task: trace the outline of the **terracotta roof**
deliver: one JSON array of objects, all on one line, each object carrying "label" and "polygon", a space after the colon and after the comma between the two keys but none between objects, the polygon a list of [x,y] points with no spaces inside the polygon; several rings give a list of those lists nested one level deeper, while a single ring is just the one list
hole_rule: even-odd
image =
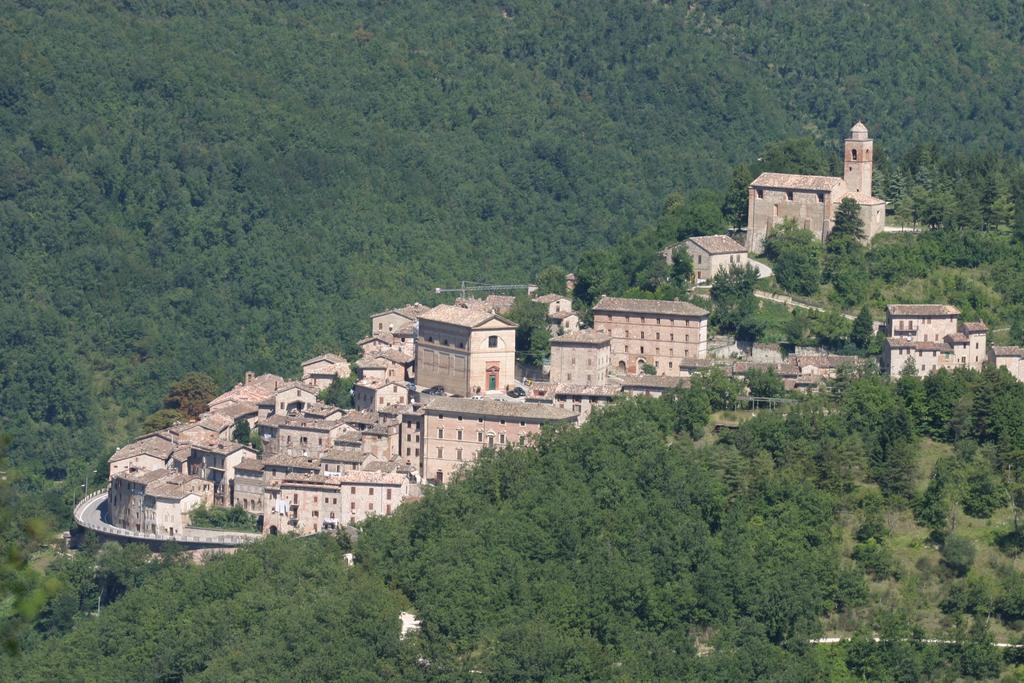
[{"label": "terracotta roof", "polygon": [[618,312],[663,315],[708,316],[708,311],[689,302],[646,299],[619,298],[603,296],[592,309],[595,312]]},{"label": "terracotta roof", "polygon": [[691,236],[687,241],[692,243],[709,254],[747,253],[746,247],[729,237],[724,235]]},{"label": "terracotta roof", "polygon": [[262,461],[252,458],[245,458],[235,466],[235,470],[256,471],[263,471],[264,465]]},{"label": "terracotta roof", "polygon": [[671,389],[690,382],[687,378],[643,374],[624,378],[622,384],[623,389],[638,387],[641,388],[654,388]]},{"label": "terracotta roof", "polygon": [[961,330],[967,334],[972,334],[985,332],[989,331],[987,325],[981,321],[977,321],[973,322],[965,322],[961,324]]},{"label": "terracotta roof", "polygon": [[945,353],[952,353],[953,349],[950,345],[943,342],[921,341],[902,340],[897,338],[889,338],[887,342],[890,348],[903,349],[912,349],[918,351],[933,351]]},{"label": "terracotta roof", "polygon": [[570,310],[568,311],[556,311],[552,313],[548,316],[550,319],[562,321],[570,317],[577,316],[578,318],[578,312]]},{"label": "terracotta roof", "polygon": [[845,185],[845,181],[840,177],[773,173],[766,172],[761,174],[751,183],[752,187],[778,188],[793,189],[830,191]]},{"label": "terracotta roof", "polygon": [[390,349],[377,355],[376,357],[391,361],[390,362],[404,365],[412,363],[416,360],[414,357],[396,349]]},{"label": "terracotta roof", "polygon": [[323,361],[335,364],[348,364],[345,358],[333,353],[326,353],[305,361],[300,365],[302,367]]},{"label": "terracotta roof", "polygon": [[497,318],[512,327],[516,327],[516,324],[490,311],[451,305],[442,304],[419,315],[419,319],[471,328],[476,327],[493,318]]},{"label": "terracotta roof", "polygon": [[361,347],[375,341],[383,344],[390,345],[394,340],[393,334],[389,333],[379,333],[360,339],[356,344]]},{"label": "terracotta roof", "polygon": [[233,402],[219,407],[211,408],[213,412],[219,413],[228,417],[234,421],[245,416],[258,414],[258,407],[255,403],[246,401]]},{"label": "terracotta roof", "polygon": [[424,404],[423,408],[424,412],[440,412],[457,413],[487,417],[525,419],[547,421],[575,420],[575,414],[550,406],[512,401],[447,397],[437,397]]},{"label": "terracotta roof", "polygon": [[885,204],[885,200],[871,196],[871,195],[859,192],[851,191],[847,191],[840,196],[840,200],[847,198],[851,198],[861,205],[876,205]]},{"label": "terracotta roof", "polygon": [[821,355],[800,355],[790,356],[789,360],[801,368],[812,365],[821,368],[837,368],[843,365],[861,365],[865,363],[865,359],[857,356],[830,354],[825,354]]},{"label": "terracotta roof", "polygon": [[171,476],[175,474],[172,470],[162,468],[153,470],[130,472],[132,473],[121,473],[113,476],[124,480],[147,485]]},{"label": "terracotta roof", "polygon": [[945,341],[950,344],[965,344],[969,343],[969,338],[966,334],[960,333],[953,333],[945,336]]},{"label": "terracotta roof", "polygon": [[155,432],[140,437],[119,449],[109,458],[108,462],[116,462],[122,460],[145,455],[166,461],[170,458],[175,445],[168,433],[164,432]]},{"label": "terracotta roof", "polygon": [[388,472],[377,472],[361,470],[353,470],[344,473],[327,475],[319,474],[291,474],[285,475],[276,480],[276,485],[281,488],[305,485],[339,487],[346,485],[356,484],[401,485],[409,481],[405,475]]},{"label": "terracotta roof", "polygon": [[887,310],[890,315],[903,316],[919,316],[923,317],[934,316],[946,316],[959,315],[960,311],[955,307],[950,305],[930,304],[892,304],[887,306]]},{"label": "terracotta roof", "polygon": [[550,293],[539,296],[534,299],[535,302],[546,304],[554,303],[556,301],[563,300],[568,300],[568,297],[564,295]]},{"label": "terracotta roof", "polygon": [[991,346],[990,348],[994,356],[999,357],[1007,357],[1009,356],[1024,357],[1024,348],[1017,346]]},{"label": "terracotta roof", "polygon": [[585,330],[559,336],[551,337],[550,342],[553,345],[602,345],[610,343],[611,337],[609,334],[592,330]]},{"label": "terracotta roof", "polygon": [[390,309],[372,315],[371,318],[389,314],[397,314],[405,317],[411,320],[415,320],[421,313],[430,310],[428,306],[418,303]]},{"label": "terracotta roof", "polygon": [[296,456],[278,455],[279,456],[264,457],[262,461],[265,468],[286,467],[308,469],[319,469],[320,463],[319,459]]}]

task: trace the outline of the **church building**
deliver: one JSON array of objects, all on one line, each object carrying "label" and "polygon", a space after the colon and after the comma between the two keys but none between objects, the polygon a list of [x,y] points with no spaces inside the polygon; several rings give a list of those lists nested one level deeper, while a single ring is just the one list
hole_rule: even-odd
[{"label": "church building", "polygon": [[816,176],[765,172],[758,176],[749,186],[748,215],[746,246],[750,253],[762,253],[764,241],[774,226],[789,218],[793,219],[799,227],[809,230],[824,242],[833,229],[835,212],[843,199],[850,197],[858,203],[867,241],[883,230],[885,218],[885,201],[872,196],[873,143],[864,124],[858,121],[852,128],[844,146],[844,177]]}]

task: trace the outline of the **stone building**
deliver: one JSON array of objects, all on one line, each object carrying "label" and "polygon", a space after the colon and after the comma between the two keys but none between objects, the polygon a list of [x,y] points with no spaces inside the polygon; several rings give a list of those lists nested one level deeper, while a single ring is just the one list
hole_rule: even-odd
[{"label": "stone building", "polygon": [[988,349],[987,357],[988,363],[997,368],[1005,368],[1013,377],[1019,381],[1024,381],[1024,348],[1017,346],[993,346]]},{"label": "stone building", "polygon": [[108,494],[108,515],[113,525],[130,530],[174,536],[181,535],[189,524],[189,512],[200,504],[213,505],[212,484],[198,477],[181,474],[168,470],[154,470],[146,472],[122,473],[112,477]]},{"label": "stone building", "polygon": [[576,423],[576,414],[549,405],[495,400],[478,400],[463,398],[438,397],[423,406],[421,410],[404,417],[401,444],[403,459],[411,459],[410,454],[418,443],[421,455],[419,470],[422,478],[438,483],[445,483],[460,468],[475,461],[482,448],[501,448],[508,445],[525,443],[528,437],[539,432],[543,424],[554,423]]},{"label": "stone building", "polygon": [[550,365],[549,378],[552,383],[571,383],[599,386],[607,383],[611,364],[611,336],[606,333],[589,330],[550,338]]},{"label": "stone building", "polygon": [[886,333],[887,337],[882,356],[882,366],[892,376],[898,376],[908,364],[912,363],[918,375],[923,376],[942,368],[951,369],[962,367],[979,370],[986,358],[987,348],[987,327],[982,321],[959,323],[960,310],[952,306],[928,304],[895,304],[887,307]]},{"label": "stone building", "polygon": [[749,261],[746,247],[728,236],[722,235],[692,236],[683,243],[693,262],[695,282],[706,282],[712,280],[719,270],[728,270],[733,266],[744,267],[748,265]]},{"label": "stone building", "polygon": [[261,422],[271,415],[283,415],[293,412],[301,412],[309,405],[316,404],[319,392],[316,388],[298,381],[293,381],[282,384],[269,396],[257,404],[259,409],[259,418]]},{"label": "stone building", "polygon": [[402,328],[415,324],[419,315],[427,311],[430,307],[417,303],[410,305],[392,309],[371,316],[371,335],[378,335],[393,333]]},{"label": "stone building", "polygon": [[572,299],[563,295],[551,293],[536,297],[534,301],[547,307],[546,317],[549,330],[552,334],[567,334],[578,331],[580,327],[579,315],[572,309]]},{"label": "stone building", "polygon": [[680,360],[706,357],[707,351],[708,312],[688,302],[604,297],[593,307],[594,330],[611,336],[611,367],[621,374],[639,374],[645,365],[652,365],[659,375],[680,376]]},{"label": "stone building", "polygon": [[408,388],[404,382],[384,379],[368,378],[358,381],[353,387],[353,405],[356,410],[384,410],[395,405],[408,405],[410,400]]},{"label": "stone building", "polygon": [[578,424],[584,424],[593,411],[610,404],[621,391],[621,386],[607,384],[598,386],[547,382],[535,382],[530,386],[531,391],[528,402],[540,404],[547,404],[577,415]]},{"label": "stone building", "polygon": [[642,374],[624,378],[621,387],[624,394],[658,397],[667,392],[678,387],[689,387],[690,379],[681,377]]},{"label": "stone building", "polygon": [[295,531],[301,535],[334,530],[343,525],[350,525],[361,521],[370,516],[391,514],[401,502],[410,496],[410,483],[408,477],[395,473],[353,471],[334,476],[326,476],[318,474],[291,475],[266,484],[263,506],[264,512],[263,532],[273,534]]},{"label": "stone building", "polygon": [[234,496],[234,505],[242,508],[247,512],[258,515],[263,513],[264,481],[264,466],[262,461],[254,458],[248,458],[243,460],[235,466],[235,477],[233,482]]},{"label": "stone building", "polygon": [[267,456],[281,455],[308,458],[318,458],[320,454],[333,446],[335,440],[344,434],[353,430],[343,419],[333,420],[310,419],[298,415],[274,415],[260,422],[259,431]]},{"label": "stone building", "polygon": [[351,369],[346,359],[336,354],[328,353],[310,359],[302,363],[302,381],[306,384],[321,390],[329,387],[335,379],[350,377]]},{"label": "stone building", "polygon": [[789,218],[794,220],[799,227],[809,230],[823,242],[833,230],[835,213],[842,200],[849,197],[857,202],[864,225],[865,238],[868,242],[885,227],[885,201],[872,196],[873,143],[864,124],[859,122],[853,126],[844,146],[844,177],[802,175],[765,172],[756,178],[749,187],[746,244],[748,251],[755,254],[763,252],[763,242],[774,226]]},{"label": "stone building", "polygon": [[515,323],[495,313],[449,305],[440,305],[419,315],[416,351],[416,382],[423,387],[442,386],[447,393],[463,396],[477,395],[489,391],[503,391],[513,385],[515,368]]}]

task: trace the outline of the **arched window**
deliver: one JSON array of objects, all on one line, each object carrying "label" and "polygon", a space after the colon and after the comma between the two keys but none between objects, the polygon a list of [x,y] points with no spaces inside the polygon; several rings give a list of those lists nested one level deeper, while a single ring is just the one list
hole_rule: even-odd
[{"label": "arched window", "polygon": [[852,160],[857,160],[857,148],[856,150],[855,148],[851,150],[851,156]]}]

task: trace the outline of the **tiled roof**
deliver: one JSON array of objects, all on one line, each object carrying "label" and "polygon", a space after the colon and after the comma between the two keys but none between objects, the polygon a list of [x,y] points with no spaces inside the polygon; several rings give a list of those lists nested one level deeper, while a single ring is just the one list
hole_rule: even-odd
[{"label": "tiled roof", "polygon": [[592,330],[584,330],[578,332],[552,337],[549,342],[553,345],[601,345],[610,343],[611,337],[609,334]]},{"label": "tiled roof", "polygon": [[348,364],[345,358],[333,353],[326,353],[305,361],[300,365],[303,367],[324,361],[335,364]]},{"label": "tiled roof", "polygon": [[256,471],[263,471],[264,465],[262,461],[252,458],[245,458],[235,466],[235,470]]},{"label": "tiled roof", "polygon": [[837,368],[843,365],[864,365],[865,359],[857,356],[830,354],[824,354],[822,355],[798,355],[790,356],[789,360],[800,367],[811,366],[822,368]]},{"label": "tiled roof", "polygon": [[512,322],[507,320],[488,310],[483,310],[475,308],[468,308],[446,304],[442,304],[419,315],[419,319],[473,328],[493,318],[497,318],[511,326],[517,326]]},{"label": "tiled roof", "polygon": [[437,397],[424,404],[423,408],[424,412],[432,413],[443,412],[487,417],[508,418],[553,421],[569,420],[576,419],[574,414],[561,409],[543,405],[512,401],[447,397]]},{"label": "tiled roof", "polygon": [[845,181],[839,177],[773,173],[766,172],[758,176],[750,185],[754,187],[831,191],[845,185]]},{"label": "tiled roof", "polygon": [[1017,346],[991,346],[990,348],[993,354],[997,357],[1024,357],[1024,348]]},{"label": "tiled roof", "polygon": [[912,349],[918,351],[933,351],[945,353],[952,353],[953,349],[950,345],[943,342],[902,340],[897,338],[889,338],[887,342],[890,348],[903,349]]},{"label": "tiled roof", "polygon": [[747,250],[745,246],[725,235],[707,235],[690,237],[687,241],[691,242],[709,254],[746,253]]},{"label": "tiled roof", "polygon": [[236,420],[242,417],[250,415],[256,415],[258,412],[258,407],[255,403],[246,401],[240,401],[213,408],[212,411],[224,415],[233,420]]},{"label": "tiled roof", "polygon": [[614,312],[665,315],[703,316],[708,316],[708,311],[689,302],[646,299],[632,299],[603,296],[593,308],[593,312]]},{"label": "tiled roof", "polygon": [[839,200],[847,198],[853,199],[860,205],[876,205],[885,204],[885,200],[871,196],[871,195],[859,192],[851,191],[846,191]]},{"label": "tiled roof", "polygon": [[139,456],[148,455],[165,461],[170,458],[175,445],[169,434],[162,432],[157,432],[142,436],[119,449],[109,458],[108,462],[114,462]]},{"label": "tiled roof", "polygon": [[277,455],[279,456],[264,457],[262,461],[265,468],[286,467],[308,469],[319,469],[320,463],[319,459],[297,456]]},{"label": "tiled roof", "polygon": [[959,315],[960,311],[955,307],[950,305],[930,304],[891,304],[887,308],[889,314],[899,316],[919,316],[923,317],[932,316],[946,316]]},{"label": "tiled roof", "polygon": [[690,382],[687,378],[642,374],[623,378],[622,385],[623,389],[636,388],[654,388],[671,389],[682,385],[686,386]]},{"label": "tiled roof", "polygon": [[985,332],[989,331],[987,325],[981,321],[977,321],[973,322],[963,322],[961,325],[961,330],[967,334],[972,334]]},{"label": "tiled roof", "polygon": [[965,344],[969,343],[969,338],[966,334],[960,333],[953,333],[955,334],[946,335],[945,341],[950,344]]},{"label": "tiled roof", "polygon": [[551,293],[536,297],[534,301],[545,304],[549,304],[559,300],[568,299],[565,295],[562,295]]},{"label": "tiled roof", "polygon": [[568,311],[556,311],[550,314],[549,317],[551,319],[561,321],[574,316],[578,316],[578,312],[570,310]]}]

